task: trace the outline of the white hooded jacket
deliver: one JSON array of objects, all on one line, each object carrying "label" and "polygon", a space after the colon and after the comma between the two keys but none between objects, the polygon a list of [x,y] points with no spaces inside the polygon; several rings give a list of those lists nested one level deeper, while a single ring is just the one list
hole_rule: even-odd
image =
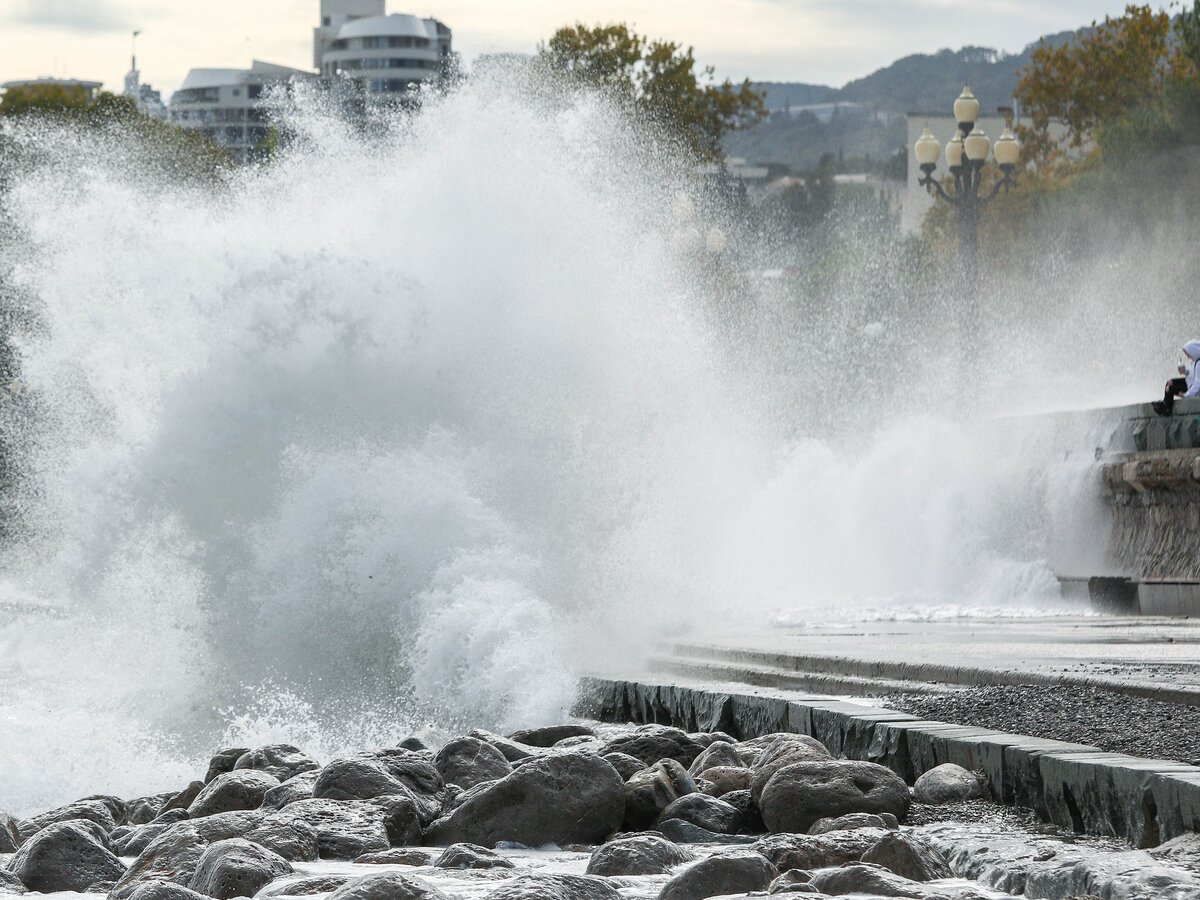
[{"label": "white hooded jacket", "polygon": [[1197,376],[1197,367],[1200,362],[1200,340],[1191,340],[1184,345],[1183,350],[1190,357],[1191,361],[1186,377],[1188,390],[1182,397],[1189,398],[1200,397],[1200,380]]}]

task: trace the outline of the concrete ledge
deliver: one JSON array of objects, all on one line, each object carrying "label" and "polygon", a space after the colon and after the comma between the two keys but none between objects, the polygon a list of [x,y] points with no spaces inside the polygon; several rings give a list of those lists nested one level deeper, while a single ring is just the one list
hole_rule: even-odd
[{"label": "concrete ledge", "polygon": [[947,761],[987,773],[992,800],[1027,807],[1044,819],[1077,832],[1125,838],[1138,847],[1151,847],[1187,831],[1200,831],[1200,768],[1172,761],[1152,760],[1105,752],[1094,747],[919,719],[911,715],[819,697],[721,684],[680,685],[588,677],[582,681],[577,713],[602,720],[672,725],[691,731],[724,731],[742,739],[778,732],[804,733],[821,740],[835,756],[869,760],[887,766],[911,783],[920,773]]}]

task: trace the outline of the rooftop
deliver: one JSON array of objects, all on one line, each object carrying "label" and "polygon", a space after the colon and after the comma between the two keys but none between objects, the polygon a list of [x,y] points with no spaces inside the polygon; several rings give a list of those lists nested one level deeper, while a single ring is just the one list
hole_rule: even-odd
[{"label": "rooftop", "polygon": [[438,40],[437,28],[429,20],[425,20],[413,15],[393,13],[385,16],[373,16],[352,20],[341,27],[336,35],[338,39],[379,36],[410,36]]}]

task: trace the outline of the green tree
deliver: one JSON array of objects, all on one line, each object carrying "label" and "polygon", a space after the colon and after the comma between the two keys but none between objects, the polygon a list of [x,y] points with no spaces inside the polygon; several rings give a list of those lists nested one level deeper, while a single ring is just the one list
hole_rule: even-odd
[{"label": "green tree", "polygon": [[712,67],[698,67],[693,49],[669,41],[651,40],[632,31],[624,24],[591,27],[581,24],[560,29],[539,50],[540,59],[552,72],[603,91],[624,106],[660,125],[677,138],[685,149],[704,160],[722,158],[721,139],[728,132],[751,126],[765,116],[764,98],[747,80],[737,85],[728,80],[717,84]]}]

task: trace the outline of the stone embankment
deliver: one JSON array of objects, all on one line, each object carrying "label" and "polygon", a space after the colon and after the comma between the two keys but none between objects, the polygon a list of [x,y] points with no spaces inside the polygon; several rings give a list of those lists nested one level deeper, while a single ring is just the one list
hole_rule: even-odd
[{"label": "stone embankment", "polygon": [[[1006,827],[1002,818],[984,823],[925,813],[909,826],[910,812],[976,805],[987,790],[986,776],[951,765],[909,766],[908,776],[868,760],[843,758],[857,739],[847,730],[831,745],[793,728],[778,728],[780,707],[723,699],[702,710],[693,699],[611,686],[608,705],[649,702],[654,712],[695,721],[698,714],[727,721],[735,729],[567,725],[501,736],[478,730],[429,749],[414,739],[320,764],[296,747],[228,748],[214,755],[203,777],[177,790],[129,799],[97,795],[21,820],[0,814],[0,893],[73,891],[122,900],[192,900],[329,895],[332,900],[692,900],[794,893],[812,897],[902,897],[944,900],[1026,897],[1200,898],[1200,847],[1190,835],[1155,850],[1137,851]],[[809,709],[809,726],[822,715]]]}]

